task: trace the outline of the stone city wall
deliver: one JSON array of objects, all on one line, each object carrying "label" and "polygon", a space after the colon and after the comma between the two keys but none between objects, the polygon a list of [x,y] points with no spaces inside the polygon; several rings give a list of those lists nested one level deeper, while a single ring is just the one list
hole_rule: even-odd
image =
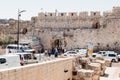
[{"label": "stone city wall", "polygon": [[[58,39],[62,42],[61,43],[60,45],[63,47],[64,46],[67,48],[65,49],[80,48],[87,48],[87,44],[90,42],[92,42],[94,46],[94,49],[109,50],[119,50],[120,46],[120,39],[118,38],[120,33],[120,7],[113,7],[112,11],[110,12],[103,12],[102,16],[101,13],[97,11],[88,13],[89,12],[79,12],[81,13],[73,12],[68,13],[64,12],[58,13],[53,12],[49,12],[47,13],[41,12],[36,16],[31,18],[31,21],[27,22],[24,22],[24,21],[21,23],[20,24],[21,31],[25,26],[28,30],[28,31],[26,35],[20,34],[20,36],[21,38],[28,37],[34,34],[34,35],[39,37],[41,38],[41,42],[45,48],[51,48],[55,40]],[[12,26],[10,27],[11,31],[13,28],[11,28]],[[16,25],[17,27],[17,22]]]},{"label": "stone city wall", "polygon": [[[95,49],[107,50],[108,49],[118,49],[120,46],[119,47],[120,41],[119,36],[120,18],[119,11],[120,7],[114,7],[112,11],[113,12],[103,12],[103,15],[100,15],[100,12],[91,12],[89,16],[88,13],[89,12],[85,12],[75,13],[77,12],[65,13],[66,12],[62,13],[39,13],[37,17],[35,17],[36,21],[35,26],[37,30],[36,31],[36,35],[40,36],[42,42],[46,48],[50,48],[51,46],[51,41],[54,41],[55,39],[59,39],[63,42],[65,40],[67,44],[66,47],[67,49],[78,48],[87,48],[87,44],[90,42],[92,42],[94,46]],[[95,23],[95,28],[94,26]]]}]

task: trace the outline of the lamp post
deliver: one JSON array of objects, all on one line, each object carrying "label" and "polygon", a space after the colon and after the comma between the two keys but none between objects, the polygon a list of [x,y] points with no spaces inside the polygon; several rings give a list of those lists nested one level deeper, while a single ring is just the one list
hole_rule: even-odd
[{"label": "lamp post", "polygon": [[21,14],[21,13],[27,11],[25,10],[20,11],[18,8],[18,22],[17,35],[17,40],[18,50],[19,48],[19,22]]}]

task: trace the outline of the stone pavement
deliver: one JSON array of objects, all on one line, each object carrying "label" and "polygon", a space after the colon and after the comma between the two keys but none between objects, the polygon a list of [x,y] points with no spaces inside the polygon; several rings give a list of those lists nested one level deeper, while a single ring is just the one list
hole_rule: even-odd
[{"label": "stone pavement", "polygon": [[120,67],[107,67],[105,72],[105,76],[101,77],[100,76],[100,80],[120,80]]}]

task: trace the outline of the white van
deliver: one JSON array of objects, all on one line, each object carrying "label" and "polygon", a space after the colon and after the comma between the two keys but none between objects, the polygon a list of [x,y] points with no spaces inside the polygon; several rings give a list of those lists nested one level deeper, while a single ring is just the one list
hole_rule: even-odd
[{"label": "white van", "polygon": [[11,54],[7,54],[5,55],[0,55],[0,69],[4,69],[14,67],[20,66],[20,59],[19,55]]},{"label": "white van", "polygon": [[32,49],[27,46],[21,45],[18,46],[17,44],[9,44],[8,46],[7,44],[6,50],[6,54],[11,53],[15,53],[20,52],[20,53],[24,52],[31,53],[35,53],[35,49]]}]

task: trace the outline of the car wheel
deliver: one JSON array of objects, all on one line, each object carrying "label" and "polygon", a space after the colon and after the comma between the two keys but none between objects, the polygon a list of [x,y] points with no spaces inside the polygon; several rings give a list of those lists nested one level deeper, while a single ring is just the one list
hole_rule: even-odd
[{"label": "car wheel", "polygon": [[120,58],[118,58],[118,62],[120,62]]},{"label": "car wheel", "polygon": [[114,59],[112,59],[111,62],[116,62],[116,60]]}]

